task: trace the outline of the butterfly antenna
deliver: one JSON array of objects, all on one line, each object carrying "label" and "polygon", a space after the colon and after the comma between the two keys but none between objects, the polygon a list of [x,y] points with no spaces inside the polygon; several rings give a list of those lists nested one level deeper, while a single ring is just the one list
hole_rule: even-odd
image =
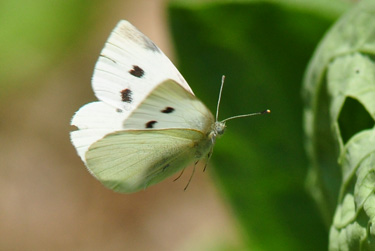
[{"label": "butterfly antenna", "polygon": [[225,79],[225,75],[223,75],[222,78],[222,80],[220,89],[218,101],[217,105],[216,114],[216,121],[218,121],[218,117],[219,111],[221,100],[222,92]]},{"label": "butterfly antenna", "polygon": [[247,117],[259,115],[272,113],[271,112],[269,109],[265,110],[260,112],[249,114],[238,115],[225,119],[222,121],[220,122],[226,122],[226,121],[238,118]]}]

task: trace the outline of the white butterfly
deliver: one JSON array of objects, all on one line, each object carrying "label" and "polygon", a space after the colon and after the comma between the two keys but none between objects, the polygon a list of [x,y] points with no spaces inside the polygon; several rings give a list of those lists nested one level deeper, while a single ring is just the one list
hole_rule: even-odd
[{"label": "white butterfly", "polygon": [[127,21],[120,21],[111,34],[101,53],[95,68],[92,80],[92,86],[97,97],[100,101],[89,103],[80,108],[72,118],[71,125],[77,126],[78,130],[71,132],[71,140],[81,158],[91,173],[107,187],[118,192],[131,193],[147,187],[160,181],[186,167],[189,163],[204,158],[209,158],[212,152],[216,137],[224,133],[225,122],[230,119],[264,113],[269,113],[269,110],[259,113],[235,116],[219,122],[201,101],[197,99],[188,84],[172,63],[154,43]]}]

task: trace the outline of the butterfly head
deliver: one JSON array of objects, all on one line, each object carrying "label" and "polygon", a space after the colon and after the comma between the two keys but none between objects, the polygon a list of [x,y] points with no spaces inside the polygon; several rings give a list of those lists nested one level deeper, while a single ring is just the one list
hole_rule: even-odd
[{"label": "butterfly head", "polygon": [[220,135],[224,134],[225,130],[226,127],[225,122],[216,121],[213,126],[214,127],[213,130],[213,134],[216,136],[214,137],[218,136],[222,136]]}]

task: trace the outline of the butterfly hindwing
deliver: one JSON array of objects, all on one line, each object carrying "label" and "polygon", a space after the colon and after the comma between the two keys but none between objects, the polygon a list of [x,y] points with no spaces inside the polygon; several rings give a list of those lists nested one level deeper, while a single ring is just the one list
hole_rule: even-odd
[{"label": "butterfly hindwing", "polygon": [[173,79],[189,92],[193,93],[189,86],[176,68],[158,47],[147,37],[132,25],[128,21],[120,21],[109,37],[102,51],[95,67],[92,84],[95,93],[99,100],[101,100],[117,108],[128,111],[132,110],[139,105],[155,86],[167,79]]},{"label": "butterfly hindwing", "polygon": [[123,131],[110,134],[92,145],[86,155],[87,161],[87,166],[91,173],[107,187],[118,192],[130,193],[143,189],[150,185],[157,183],[182,169],[196,158],[197,146],[205,137],[201,132],[195,130],[179,129],[170,129],[166,130],[135,130]]}]

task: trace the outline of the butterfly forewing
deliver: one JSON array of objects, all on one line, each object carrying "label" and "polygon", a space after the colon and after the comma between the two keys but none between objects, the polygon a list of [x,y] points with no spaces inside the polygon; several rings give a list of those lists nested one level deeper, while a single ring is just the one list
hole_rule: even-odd
[{"label": "butterfly forewing", "polygon": [[121,21],[112,32],[102,51],[95,68],[92,83],[94,91],[98,99],[112,105],[117,108],[125,110],[131,110],[138,106],[154,87],[167,79],[173,79],[189,92],[193,93],[189,86],[176,68],[157,46],[148,38],[127,21]]},{"label": "butterfly forewing", "polygon": [[124,129],[168,129],[177,128],[194,129],[202,132],[205,134],[211,131],[214,120],[213,116],[203,103],[193,95],[188,92],[173,80],[167,80],[157,86],[141,104],[134,111],[124,123]]}]

